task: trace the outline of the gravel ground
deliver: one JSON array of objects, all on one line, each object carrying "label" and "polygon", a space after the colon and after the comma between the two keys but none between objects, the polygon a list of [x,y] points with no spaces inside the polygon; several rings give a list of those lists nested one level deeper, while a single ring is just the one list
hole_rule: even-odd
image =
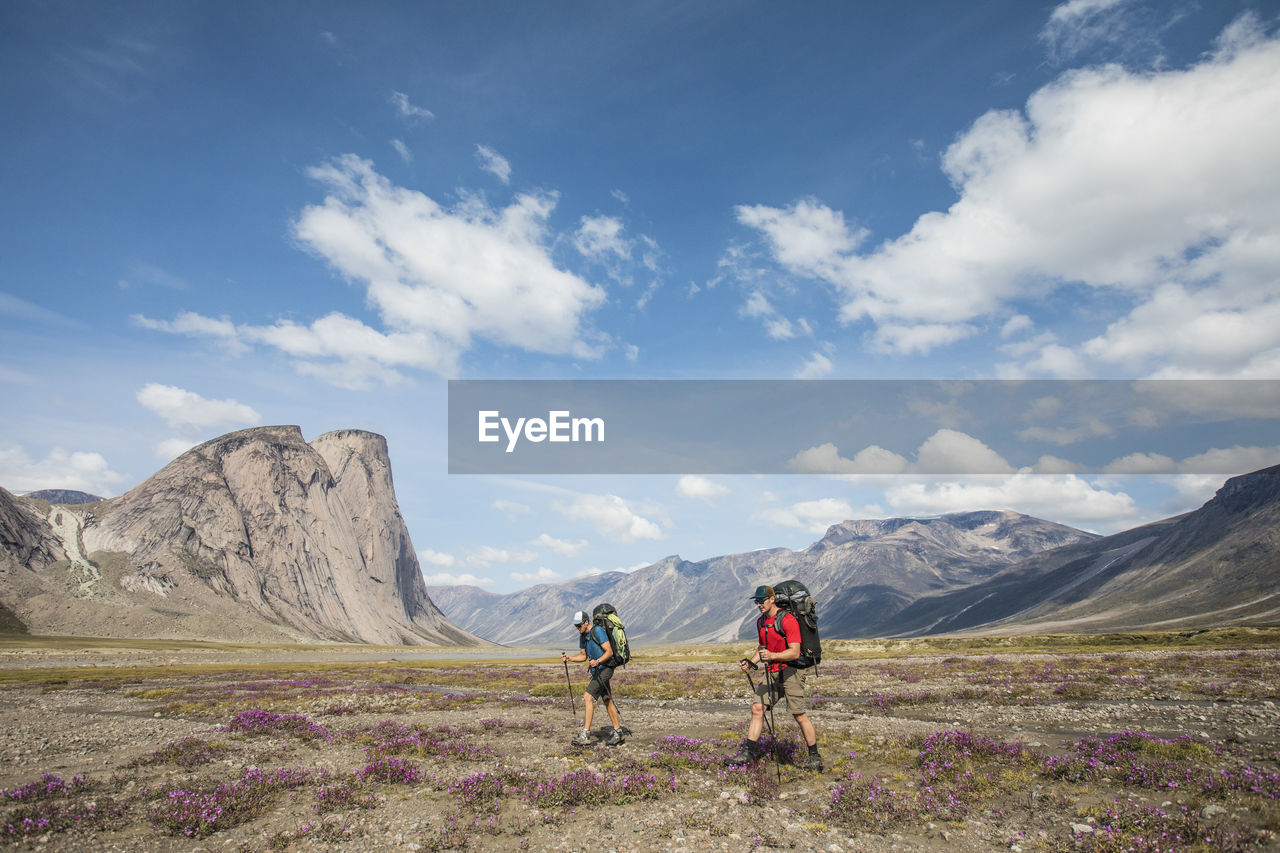
[{"label": "gravel ground", "polygon": [[[154,851],[299,850],[811,850],[832,853],[892,850],[1106,850],[1104,810],[1118,801],[1189,818],[1169,831],[1216,832],[1208,847],[1188,841],[1138,849],[1279,850],[1280,730],[1276,703],[1280,655],[1267,649],[1236,652],[965,656],[827,662],[817,673],[812,714],[827,767],[821,774],[770,761],[727,769],[717,759],[736,750],[748,714],[746,681],[729,663],[634,663],[615,678],[616,692],[630,734],[620,747],[569,745],[582,719],[584,675],[575,669],[573,707],[559,663],[356,663],[325,669],[285,663],[239,669],[84,667],[74,670],[8,669],[0,695],[0,839],[17,849]],[[1106,767],[1081,780],[1045,773],[1045,762],[1085,736],[1103,739],[1124,731],[1142,731],[1151,779]],[[941,732],[958,732],[1004,746],[989,755],[948,753],[946,767],[927,769],[921,743]],[[1182,778],[1174,788],[1166,774],[1188,766],[1208,774],[1258,773],[1257,789],[1203,794]],[[175,816],[175,802],[205,795],[225,811],[208,823]],[[229,789],[249,785],[254,771],[293,774],[295,781],[234,799]],[[364,767],[404,767],[418,774],[412,780],[354,779]],[[785,713],[775,714],[776,733],[791,746],[796,726]],[[847,808],[832,810],[842,790]],[[22,817],[50,824],[23,827]]]}]

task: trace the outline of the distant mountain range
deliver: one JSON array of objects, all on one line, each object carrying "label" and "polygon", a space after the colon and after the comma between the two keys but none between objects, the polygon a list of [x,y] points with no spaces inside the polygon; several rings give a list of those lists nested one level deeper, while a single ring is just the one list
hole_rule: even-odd
[{"label": "distant mountain range", "polygon": [[821,603],[821,629],[827,637],[871,636],[893,629],[895,615],[924,594],[961,588],[987,579],[1006,568],[1047,549],[1094,540],[1096,535],[1010,511],[979,511],[924,518],[849,521],[831,527],[822,539],[803,550],[767,549],[691,562],[674,555],[632,573],[613,572],[557,584],[543,584],[508,595],[495,595],[473,587],[430,587],[432,598],[456,624],[487,639],[510,645],[553,645],[564,642],[571,613],[607,599],[624,615],[630,637],[647,644],[733,640],[746,635],[756,615],[746,598],[756,585],[795,577],[803,581]]},{"label": "distant mountain range", "polygon": [[381,436],[357,430],[330,431],[307,444],[297,426],[274,426],[233,432],[187,451],[148,480],[118,498],[69,506],[0,492],[0,627],[37,633],[122,637],[162,637],[246,641],[326,641],[389,644],[474,645],[482,641],[449,623],[428,597],[414,549],[395,499],[386,442]]},{"label": "distant mountain range", "polygon": [[45,489],[26,493],[22,497],[38,500],[43,500],[53,504],[76,505],[99,502],[105,499],[82,491],[61,489]]},{"label": "distant mountain range", "polygon": [[918,635],[966,631],[986,633],[1176,629],[1236,624],[1276,623],[1280,618],[1280,465],[1228,480],[1213,499],[1196,511],[1104,538],[1012,512],[969,512],[933,518],[843,522],[805,550],[770,549],[689,562],[675,555],[629,574],[616,572],[497,595],[472,587],[430,587],[431,596],[451,620],[475,634],[503,644],[564,645],[570,613],[608,599],[625,618],[630,636],[642,645],[747,638],[755,613],[745,598],[756,584],[799,578],[819,602],[821,634],[830,638]]},{"label": "distant mountain range", "polygon": [[1063,632],[1174,629],[1239,624],[1274,624],[1280,621],[1280,466],[1229,479],[1213,498],[1196,511],[1099,539],[1048,551],[1002,571],[986,581],[961,589],[921,598],[895,616],[893,632],[918,634],[965,631],[1000,632]]}]

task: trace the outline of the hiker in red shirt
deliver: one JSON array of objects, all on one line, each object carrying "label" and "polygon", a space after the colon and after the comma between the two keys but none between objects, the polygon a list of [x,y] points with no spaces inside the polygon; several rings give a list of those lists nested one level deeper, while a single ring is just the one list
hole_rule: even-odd
[{"label": "hiker in red shirt", "polygon": [[808,758],[802,768],[821,772],[823,763],[817,748],[816,732],[808,716],[807,671],[787,664],[801,656],[801,639],[800,628],[795,616],[783,611],[779,633],[777,617],[779,612],[772,586],[758,586],[752,598],[760,612],[757,622],[759,646],[751,658],[743,658],[738,665],[748,674],[754,663],[765,663],[769,676],[754,685],[755,693],[747,736],[737,754],[725,759],[725,764],[746,764],[758,759],[764,753],[758,742],[763,732],[765,711],[771,709],[780,697],[785,697],[788,712],[792,714],[802,733],[808,748]]}]

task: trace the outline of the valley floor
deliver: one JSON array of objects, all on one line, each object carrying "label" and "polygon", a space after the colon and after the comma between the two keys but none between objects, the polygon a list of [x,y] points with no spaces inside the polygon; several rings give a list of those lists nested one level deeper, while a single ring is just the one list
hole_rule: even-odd
[{"label": "valley floor", "polygon": [[517,660],[263,660],[248,653],[238,665],[167,650],[117,666],[32,667],[10,656],[0,672],[0,842],[15,849],[156,851],[363,850],[818,850],[830,853],[894,850],[1280,850],[1280,650],[1253,648],[1042,653],[972,651],[830,658],[817,671],[812,712],[827,768],[808,774],[788,761],[805,755],[788,714],[775,712],[774,760],[727,768],[720,759],[738,749],[747,717],[748,684],[731,660],[635,659],[613,682],[629,735],[620,747],[570,745],[582,721],[585,672],[571,667],[572,693],[558,656]]}]

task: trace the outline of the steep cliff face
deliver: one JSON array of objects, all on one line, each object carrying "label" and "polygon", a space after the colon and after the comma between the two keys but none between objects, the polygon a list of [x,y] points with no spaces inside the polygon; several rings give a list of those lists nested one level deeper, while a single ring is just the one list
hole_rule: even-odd
[{"label": "steep cliff face", "polygon": [[[64,546],[65,561],[52,567],[38,588],[26,577],[15,608],[38,632],[98,633],[115,636],[187,636],[234,640],[292,639],[389,644],[472,644],[477,639],[449,624],[429,600],[394,494],[386,445],[383,437],[353,430],[328,433],[309,446],[297,426],[271,426],[231,433],[193,448],[133,490],[117,498],[82,508],[57,508],[61,526],[53,530]],[[65,611],[84,624],[61,627],[58,615]],[[75,600],[64,606],[49,606],[65,593]]]},{"label": "steep cliff face", "polygon": [[428,638],[445,638],[453,643],[473,639],[452,625],[430,599],[406,525],[395,500],[390,460],[385,438],[373,433],[356,430],[341,430],[323,434],[310,443],[322,457],[334,478],[338,496],[350,514],[357,543],[379,612],[402,616],[405,622]]},{"label": "steep cliff face", "polygon": [[39,513],[31,502],[20,499],[0,487],[0,561],[8,561],[15,567],[37,570],[64,557],[61,547],[48,521]]}]

